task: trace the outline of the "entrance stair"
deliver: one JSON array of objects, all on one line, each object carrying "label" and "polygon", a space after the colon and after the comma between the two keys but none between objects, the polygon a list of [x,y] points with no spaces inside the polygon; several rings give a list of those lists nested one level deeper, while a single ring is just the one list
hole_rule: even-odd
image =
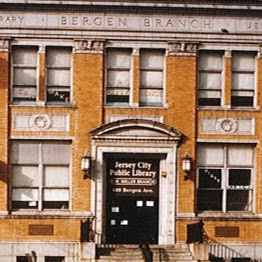
[{"label": "entrance stair", "polygon": [[198,262],[193,257],[189,249],[188,245],[184,244],[166,245],[121,245],[104,244],[100,245],[97,245],[97,257],[96,261],[99,262]]}]

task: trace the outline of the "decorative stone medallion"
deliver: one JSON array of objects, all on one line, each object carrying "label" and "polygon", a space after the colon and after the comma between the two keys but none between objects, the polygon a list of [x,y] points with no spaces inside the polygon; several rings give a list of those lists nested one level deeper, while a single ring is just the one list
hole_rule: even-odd
[{"label": "decorative stone medallion", "polygon": [[39,115],[34,115],[30,117],[29,122],[30,127],[37,128],[35,129],[42,130],[46,130],[50,128],[52,124],[51,118],[46,114],[37,114]]},{"label": "decorative stone medallion", "polygon": [[217,129],[222,132],[225,133],[235,133],[237,130],[237,121],[235,119],[229,118],[222,118],[217,120]]}]

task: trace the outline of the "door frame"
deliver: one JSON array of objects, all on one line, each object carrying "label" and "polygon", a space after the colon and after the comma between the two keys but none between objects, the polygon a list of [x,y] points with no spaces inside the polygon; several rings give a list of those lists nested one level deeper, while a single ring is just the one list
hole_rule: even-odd
[{"label": "door frame", "polygon": [[105,156],[109,154],[152,154],[166,156],[160,160],[159,181],[159,208],[158,245],[174,244],[176,241],[176,224],[177,189],[178,171],[177,165],[178,153],[178,145],[181,139],[182,134],[177,130],[162,123],[150,120],[140,119],[125,119],[106,124],[99,127],[91,132],[92,146],[92,150],[91,154],[92,160],[91,189],[91,212],[95,216],[93,227],[95,234],[95,242],[98,244],[106,242],[105,235],[106,203],[105,199],[106,187],[106,160]]},{"label": "door frame", "polygon": [[[144,153],[142,154],[133,154],[135,153],[127,154],[117,154],[113,153],[115,154],[106,154],[105,157],[104,161],[106,166],[106,175],[104,179],[106,185],[104,189],[107,194],[104,194],[105,208],[106,212],[110,212],[107,210],[109,210],[107,205],[109,204],[108,197],[108,193],[110,194],[107,187],[110,186],[110,181],[109,183],[110,178],[108,175],[108,166],[107,161],[111,159],[119,159],[123,160],[123,159],[128,162],[129,159],[132,159],[132,163],[137,162],[143,160],[143,161],[150,160],[156,160],[157,162],[157,179],[156,177],[157,185],[157,189],[154,189],[157,191],[156,195],[145,195],[128,194],[128,196],[124,194],[116,196],[116,199],[128,199],[130,200],[127,200],[132,202],[138,199],[142,200],[149,199],[156,201],[157,205],[158,206],[150,207],[145,207],[144,205],[135,209],[137,210],[138,209],[143,210],[143,208],[149,208],[150,210],[156,208],[157,213],[157,217],[155,217],[155,218],[157,222],[155,230],[156,229],[157,231],[153,234],[157,233],[157,235],[155,239],[157,239],[157,244],[158,242],[159,220],[159,196],[160,182],[159,184],[160,176],[160,164],[161,160],[165,159],[167,157],[164,155],[154,154],[150,154],[150,157],[149,155]],[[108,218],[109,214],[105,213],[106,219],[105,233],[107,234],[108,220]],[[138,243],[142,243],[140,239],[140,242],[135,242]],[[116,225],[113,227],[115,228],[118,226]],[[106,234],[106,240],[108,237]],[[120,209],[120,214],[121,212],[121,207]],[[134,232],[138,232],[133,230],[132,230]],[[143,223],[143,221],[140,222]],[[138,233],[135,234],[138,235]],[[112,197],[113,193],[111,196]],[[151,243],[154,244],[156,243]]]}]

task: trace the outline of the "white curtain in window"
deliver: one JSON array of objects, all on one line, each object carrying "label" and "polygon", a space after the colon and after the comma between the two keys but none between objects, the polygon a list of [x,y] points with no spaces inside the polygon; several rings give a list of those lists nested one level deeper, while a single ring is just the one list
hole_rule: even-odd
[{"label": "white curtain in window", "polygon": [[20,141],[18,142],[13,142],[12,147],[12,154],[11,152],[12,160],[11,158],[12,163],[16,163],[23,164],[21,163],[30,164],[38,164],[39,162],[39,145],[38,143],[30,142],[31,141],[27,142]]},{"label": "white curtain in window", "polygon": [[[199,76],[199,89],[221,89],[222,84],[221,81],[221,73],[211,73],[201,72]],[[220,94],[220,92],[216,92],[219,94]]]},{"label": "white curtain in window", "polygon": [[255,71],[255,55],[254,53],[242,52],[234,52],[232,56],[232,70],[235,71]]},{"label": "white curtain in window", "polygon": [[15,47],[14,45],[13,49],[12,54],[13,52],[13,64],[16,65],[21,65],[32,66],[36,67],[37,65],[37,48],[32,47],[32,48],[24,46],[22,47]]},{"label": "white curtain in window", "polygon": [[124,69],[130,68],[131,64],[131,50],[129,49],[108,49],[107,52],[107,67],[110,68],[126,68]]},{"label": "white curtain in window", "polygon": [[233,84],[233,88],[236,89],[248,89],[253,90],[254,88],[254,74],[252,73],[233,73],[232,78]]},{"label": "white curtain in window", "polygon": [[198,146],[197,158],[198,166],[210,165],[221,166],[223,165],[223,145],[215,145],[217,144],[205,145],[204,144]]},{"label": "white curtain in window", "polygon": [[163,86],[163,72],[161,71],[141,71],[140,74],[141,82],[141,87],[154,88],[162,88]]},{"label": "white curtain in window", "polygon": [[69,167],[57,166],[45,166],[44,169],[44,180],[43,182],[44,186],[51,187],[69,187]]},{"label": "white curtain in window", "polygon": [[108,70],[107,75],[107,86],[110,87],[129,87],[130,85],[130,75],[129,71],[124,71]]},{"label": "white curtain in window", "polygon": [[253,146],[251,145],[229,145],[228,148],[228,164],[232,166],[252,166],[253,164]]},{"label": "white curtain in window", "polygon": [[43,197],[44,201],[69,201],[69,190],[67,189],[44,189],[44,192]]},{"label": "white curtain in window", "polygon": [[25,166],[13,165],[12,168],[12,174],[16,174],[12,176],[12,185],[15,187],[32,187],[39,186],[39,178],[38,167],[36,166]]},{"label": "white curtain in window", "polygon": [[152,50],[143,50],[141,51],[140,60],[140,68],[146,69],[158,69],[162,70],[164,66],[164,54],[162,51]]},{"label": "white curtain in window", "polygon": [[48,164],[68,164],[70,163],[71,153],[71,148],[69,142],[68,144],[64,143],[54,143],[49,142],[51,143],[43,143],[42,147],[43,157],[43,163]]},{"label": "white curtain in window", "polygon": [[13,189],[12,200],[15,201],[37,201],[38,199],[38,190],[36,189]]},{"label": "white curtain in window", "polygon": [[47,79],[47,85],[50,86],[70,86],[70,71],[66,69],[50,69],[48,70]]},{"label": "white curtain in window", "polygon": [[199,70],[216,70],[221,71],[222,69],[222,55],[221,53],[211,52],[205,52],[207,53],[202,52],[198,60],[198,66]]},{"label": "white curtain in window", "polygon": [[46,54],[47,64],[48,67],[71,67],[71,48],[65,47],[48,47],[47,50]]}]

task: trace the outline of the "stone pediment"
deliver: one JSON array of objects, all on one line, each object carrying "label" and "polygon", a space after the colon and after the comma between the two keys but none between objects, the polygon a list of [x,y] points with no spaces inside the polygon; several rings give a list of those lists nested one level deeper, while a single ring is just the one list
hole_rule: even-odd
[{"label": "stone pediment", "polygon": [[182,135],[180,131],[179,131],[174,128],[162,123],[156,121],[141,119],[125,119],[106,124],[99,127],[91,131],[91,135],[93,140],[127,140],[137,141],[141,140],[145,141],[146,140],[170,141],[176,142],[180,141]]}]

